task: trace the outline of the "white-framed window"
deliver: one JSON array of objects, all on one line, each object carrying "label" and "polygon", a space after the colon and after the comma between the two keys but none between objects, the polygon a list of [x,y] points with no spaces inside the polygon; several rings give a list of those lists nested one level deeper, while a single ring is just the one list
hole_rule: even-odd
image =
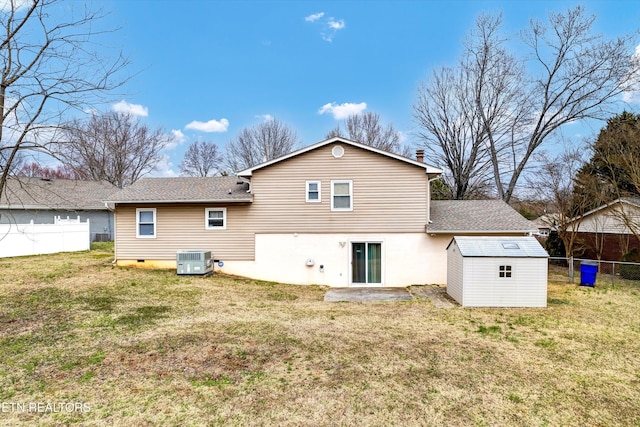
[{"label": "white-framed window", "polygon": [[156,238],[156,208],[136,208],[136,238]]},{"label": "white-framed window", "polygon": [[331,211],[353,211],[353,184],[351,180],[331,180]]},{"label": "white-framed window", "polygon": [[306,202],[321,202],[321,181],[306,181]]},{"label": "white-framed window", "polygon": [[499,268],[499,277],[502,278],[511,278],[512,276],[512,266],[510,265],[500,265]]},{"label": "white-framed window", "polygon": [[226,208],[205,208],[205,229],[226,229]]}]

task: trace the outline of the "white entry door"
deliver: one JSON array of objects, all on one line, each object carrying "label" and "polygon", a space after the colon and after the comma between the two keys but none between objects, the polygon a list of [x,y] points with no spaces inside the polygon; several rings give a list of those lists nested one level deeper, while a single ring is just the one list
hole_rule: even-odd
[{"label": "white entry door", "polygon": [[351,242],[351,261],[352,267],[351,280],[351,284],[355,286],[362,286],[366,285],[375,286],[382,286],[382,242]]}]

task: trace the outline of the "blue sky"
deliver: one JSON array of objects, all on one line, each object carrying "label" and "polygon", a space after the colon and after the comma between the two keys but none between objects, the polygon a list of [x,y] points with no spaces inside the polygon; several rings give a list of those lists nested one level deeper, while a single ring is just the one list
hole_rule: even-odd
[{"label": "blue sky", "polygon": [[379,113],[385,123],[392,123],[410,145],[413,141],[412,107],[418,86],[434,69],[455,63],[461,52],[463,40],[480,12],[503,13],[505,31],[514,33],[525,28],[531,18],[545,19],[549,12],[559,12],[583,3],[588,12],[597,16],[595,31],[611,37],[640,29],[640,4],[636,1],[589,1],[581,3],[560,1],[223,1],[187,0],[102,0],[101,5],[110,12],[106,23],[120,28],[111,41],[132,61],[130,72],[135,74],[123,89],[123,96],[110,107],[140,114],[142,121],[152,127],[163,127],[178,138],[165,152],[166,160],[153,175],[168,176],[179,174],[178,166],[189,143],[196,140],[214,141],[222,148],[244,127],[255,125],[269,117],[276,117],[296,130],[304,146],[320,141],[348,113],[367,111]]}]

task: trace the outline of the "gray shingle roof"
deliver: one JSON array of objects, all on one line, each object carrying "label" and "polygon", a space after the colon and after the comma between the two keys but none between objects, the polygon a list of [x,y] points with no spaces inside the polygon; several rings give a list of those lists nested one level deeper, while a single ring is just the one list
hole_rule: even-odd
[{"label": "gray shingle roof", "polygon": [[246,181],[234,176],[227,177],[182,177],[160,178],[144,178],[139,180],[132,185],[112,195],[108,201],[112,203],[148,203],[152,202],[167,203],[173,202],[180,203],[223,202],[251,202],[253,197],[248,191],[249,185]]},{"label": "gray shingle roof", "polygon": [[534,237],[528,236],[513,236],[509,237],[501,236],[455,236],[451,242],[455,241],[463,257],[498,257],[502,258],[513,257],[519,258],[526,257],[547,258],[548,254]]},{"label": "gray shingle roof", "polygon": [[7,180],[7,184],[0,199],[0,208],[9,209],[62,209],[105,210],[104,200],[119,189],[107,181],[89,181],[58,179],[20,178],[11,178]]},{"label": "gray shingle roof", "polygon": [[431,204],[431,222],[427,227],[427,232],[436,234],[469,233],[534,232],[538,229],[532,222],[526,219],[502,200],[447,200],[441,201],[433,200]]}]

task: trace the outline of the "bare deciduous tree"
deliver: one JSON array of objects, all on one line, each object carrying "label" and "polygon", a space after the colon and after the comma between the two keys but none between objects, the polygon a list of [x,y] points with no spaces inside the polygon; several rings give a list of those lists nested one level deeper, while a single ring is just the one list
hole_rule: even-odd
[{"label": "bare deciduous tree", "polygon": [[[128,62],[119,55],[110,60],[104,45],[94,44],[103,32],[97,29],[97,23],[104,15],[100,10],[92,11],[83,4],[78,7],[59,0],[37,0],[27,1],[10,0],[2,2],[0,9],[0,54],[3,60],[0,70],[0,196],[12,169],[12,165],[22,152],[33,151],[49,152],[50,147],[56,143],[56,129],[69,113],[87,108],[102,100],[101,96],[125,82],[118,77]],[[66,8],[64,14],[56,8]]]},{"label": "bare deciduous tree", "polygon": [[418,135],[424,144],[427,158],[435,164],[446,166],[446,172],[441,177],[451,190],[453,199],[468,199],[477,189],[485,187],[490,180],[488,169],[490,162],[487,151],[482,149],[486,139],[481,126],[473,100],[469,95],[472,88],[468,73],[465,68],[444,68],[438,72],[434,72],[430,80],[422,84],[418,91],[418,96],[414,109],[414,117],[420,128]]},{"label": "bare deciduous tree", "polygon": [[546,153],[539,154],[538,162],[540,166],[538,172],[526,178],[527,186],[538,198],[542,198],[550,211],[546,216],[549,227],[556,230],[564,245],[567,257],[572,256],[577,242],[577,234],[581,221],[581,214],[585,212],[585,205],[576,205],[573,198],[575,184],[574,179],[580,168],[585,164],[585,149],[565,146],[563,151],[556,155],[550,155]]},{"label": "bare deciduous tree", "polygon": [[[508,202],[511,198],[521,177],[537,149],[564,124],[588,118],[600,119],[611,114],[611,107],[622,93],[633,88],[639,82],[640,74],[638,59],[634,54],[634,35],[626,35],[609,41],[600,35],[594,35],[592,29],[595,18],[587,15],[583,7],[577,7],[562,14],[550,14],[548,26],[534,20],[522,38],[529,51],[527,58],[519,60],[505,48],[507,39],[499,36],[501,19],[482,16],[478,19],[463,58],[458,67],[470,79],[464,102],[443,105],[447,115],[437,112],[426,118],[431,121],[429,128],[419,120],[422,138],[433,133],[431,129],[464,121],[468,117],[474,118],[468,132],[473,136],[467,144],[472,147],[476,144],[486,149],[491,161],[497,196]],[[442,139],[438,147],[442,157],[452,164],[461,163],[458,150],[448,150],[457,140]],[[420,109],[424,107],[424,98],[419,95],[415,108],[417,117],[421,116]],[[460,105],[471,110],[461,117],[456,111]],[[453,86],[460,85],[460,79],[452,81]]]},{"label": "bare deciduous tree", "polygon": [[190,144],[179,167],[183,175],[200,177],[215,176],[219,171],[222,157],[219,153],[217,144],[210,141],[196,141]]},{"label": "bare deciduous tree", "polygon": [[252,127],[245,128],[240,132],[236,138],[228,143],[226,161],[230,170],[236,172],[289,153],[299,144],[297,133],[290,127],[277,119],[272,119],[258,124]]},{"label": "bare deciduous tree", "polygon": [[399,133],[391,123],[385,127],[382,123],[379,113],[367,112],[362,113],[349,116],[344,122],[345,126],[344,130],[338,125],[327,134],[325,138],[342,137],[389,152],[409,157],[413,155],[408,147],[402,145]]},{"label": "bare deciduous tree", "polygon": [[150,172],[160,159],[160,152],[170,141],[170,137],[166,135],[162,129],[151,130],[131,115],[126,113],[111,112],[101,115],[94,114],[87,121],[74,120],[65,127],[65,136],[66,142],[60,146],[59,157],[77,173],[88,179],[97,180],[105,180],[120,188],[130,185],[146,174]]}]

